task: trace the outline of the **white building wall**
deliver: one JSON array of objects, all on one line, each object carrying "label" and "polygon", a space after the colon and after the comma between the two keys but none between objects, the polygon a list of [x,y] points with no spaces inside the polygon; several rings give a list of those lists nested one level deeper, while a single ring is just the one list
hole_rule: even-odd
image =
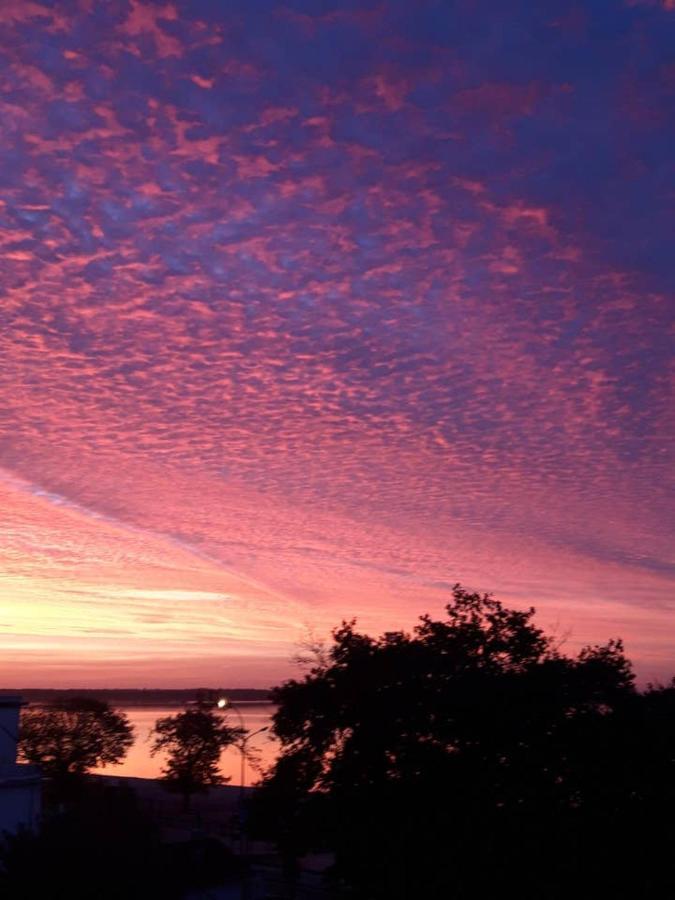
[{"label": "white building wall", "polygon": [[15,833],[21,828],[35,829],[38,825],[41,809],[41,777],[39,769],[34,766],[18,764],[16,760],[19,729],[19,716],[22,702],[19,697],[0,694],[0,836],[5,832]]},{"label": "white building wall", "polygon": [[17,696],[0,694],[0,766],[15,765],[19,728],[19,717],[22,704],[21,698]]},{"label": "white building wall", "polygon": [[[14,781],[8,780],[3,780],[0,773],[0,835],[4,832],[14,833],[21,828],[35,830],[38,826],[41,808],[41,785],[39,780],[23,775]],[[18,769],[29,768],[35,772],[34,767],[17,766]]]}]

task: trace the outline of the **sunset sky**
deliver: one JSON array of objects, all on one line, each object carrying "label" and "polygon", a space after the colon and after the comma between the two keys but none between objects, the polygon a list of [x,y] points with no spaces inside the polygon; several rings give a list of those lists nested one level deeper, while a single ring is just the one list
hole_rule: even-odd
[{"label": "sunset sky", "polygon": [[509,605],[536,605],[538,623],[565,639],[567,649],[621,635],[643,681],[675,674],[675,567],[672,514],[674,206],[675,0],[371,0],[192,0],[180,3],[0,0],[0,686],[267,686],[294,671],[289,660],[308,628],[320,635],[353,615],[368,631],[410,627],[421,612],[441,614],[454,582],[493,592]]}]

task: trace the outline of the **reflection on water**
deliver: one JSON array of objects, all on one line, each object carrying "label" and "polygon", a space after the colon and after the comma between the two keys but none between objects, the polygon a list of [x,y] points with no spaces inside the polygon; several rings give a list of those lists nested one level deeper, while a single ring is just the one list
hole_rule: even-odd
[{"label": "reflection on water", "polygon": [[[102,767],[96,770],[100,774],[148,778],[155,778],[161,775],[164,754],[150,755],[151,741],[150,732],[158,718],[180,712],[180,708],[164,706],[151,708],[135,707],[122,708],[134,728],[135,740],[124,761],[120,765]],[[239,704],[238,708],[241,713],[246,728],[251,732],[270,725],[275,706],[268,704]],[[250,739],[248,746],[255,754],[262,768],[269,766],[275,760],[279,745],[265,732]],[[240,785],[240,752],[235,746],[224,750],[221,760],[221,772],[231,779],[230,784]],[[244,784],[256,783],[261,774],[247,761]],[[229,713],[225,718],[233,727],[239,724],[238,716]]]}]

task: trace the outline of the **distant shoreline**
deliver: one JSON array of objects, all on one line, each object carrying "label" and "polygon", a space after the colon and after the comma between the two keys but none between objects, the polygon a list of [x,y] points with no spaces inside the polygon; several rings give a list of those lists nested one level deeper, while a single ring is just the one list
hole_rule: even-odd
[{"label": "distant shoreline", "polygon": [[215,696],[224,696],[236,704],[262,704],[271,703],[271,690],[247,688],[230,689],[226,688],[156,689],[85,689],[17,688],[7,689],[1,688],[0,693],[5,692],[20,696],[30,703],[48,703],[74,697],[85,697],[105,701],[114,706],[140,707],[173,706],[179,707],[204,695]]},{"label": "distant shoreline", "polygon": [[[166,787],[161,777],[153,778],[123,775],[107,774],[100,772],[92,772],[87,775],[87,779],[92,779],[96,782],[106,785],[114,786],[125,785],[141,792],[146,796],[153,793],[167,795]],[[215,796],[221,796],[239,799],[243,793],[250,796],[259,789],[254,785],[247,785],[243,788],[237,784],[224,783],[226,784],[211,785],[205,793]]]}]

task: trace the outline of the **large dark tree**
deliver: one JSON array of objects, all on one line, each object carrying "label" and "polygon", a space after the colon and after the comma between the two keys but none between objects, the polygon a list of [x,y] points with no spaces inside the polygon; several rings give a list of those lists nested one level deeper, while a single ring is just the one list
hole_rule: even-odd
[{"label": "large dark tree", "polygon": [[620,642],[587,648],[574,657],[562,655],[554,640],[534,625],[532,611],[509,610],[489,595],[470,593],[457,586],[445,619],[423,618],[412,634],[393,632],[376,639],[358,632],[353,622],[340,626],[327,653],[301,680],[288,681],[273,693],[278,707],[274,727],[283,751],[265,780],[258,810],[257,829],[275,836],[288,861],[310,849],[326,848],[335,851],[335,892],[357,898],[461,898],[502,895],[511,889],[526,898],[564,898],[581,882],[599,896],[650,896],[672,882],[667,856],[660,854],[673,830],[657,830],[649,821],[672,802],[675,749],[675,689],[636,691],[632,672]]},{"label": "large dark tree", "polygon": [[59,787],[83,775],[90,769],[120,762],[125,756],[134,739],[132,726],[124,714],[112,708],[106,702],[90,698],[71,697],[44,708],[30,708],[24,711],[21,718],[19,753],[23,760],[41,767],[44,774]]},{"label": "large dark tree", "polygon": [[224,748],[242,739],[243,733],[240,728],[231,727],[223,717],[205,705],[200,705],[185,710],[175,715],[158,719],[153,730],[154,738],[151,753],[167,752],[167,761],[163,769],[163,780],[168,789],[182,794],[186,808],[193,794],[203,792],[211,786],[221,784],[228,780],[220,773],[220,757]]}]

